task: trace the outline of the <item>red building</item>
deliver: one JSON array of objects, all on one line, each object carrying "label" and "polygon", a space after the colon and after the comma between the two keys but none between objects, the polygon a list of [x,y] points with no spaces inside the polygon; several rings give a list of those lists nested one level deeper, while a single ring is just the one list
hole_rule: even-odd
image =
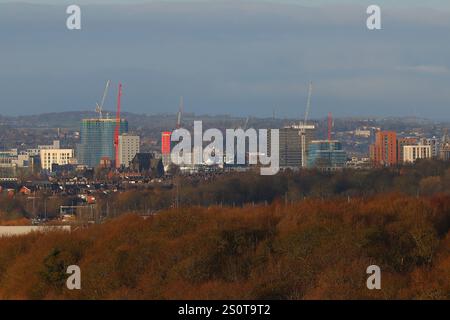
[{"label": "red building", "polygon": [[398,148],[397,137],[396,132],[390,131],[380,131],[376,133],[375,139],[375,143],[370,146],[370,158],[372,162],[376,165],[389,166],[398,164]]},{"label": "red building", "polygon": [[162,135],[162,144],[161,151],[162,155],[169,155],[171,151],[171,132],[163,132]]},{"label": "red building", "polygon": [[162,135],[162,140],[161,149],[163,166],[166,167],[170,164],[171,143],[171,132],[163,132]]}]

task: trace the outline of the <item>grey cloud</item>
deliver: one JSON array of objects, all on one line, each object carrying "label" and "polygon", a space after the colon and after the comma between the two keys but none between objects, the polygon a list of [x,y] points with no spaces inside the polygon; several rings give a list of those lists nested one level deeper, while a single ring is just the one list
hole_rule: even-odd
[{"label": "grey cloud", "polygon": [[397,70],[404,71],[409,71],[418,73],[433,74],[446,74],[450,73],[450,69],[446,66],[430,65],[419,65],[417,66],[401,66],[397,67]]},{"label": "grey cloud", "polygon": [[[74,33],[65,30],[65,12],[62,6],[0,6],[0,39],[2,46],[0,56],[0,93],[2,97],[0,113],[7,114],[93,108],[108,78],[125,84],[124,107],[127,111],[152,113],[176,111],[179,95],[185,95],[187,111],[216,114],[231,113],[242,115],[271,115],[273,106],[278,105],[282,116],[298,116],[306,98],[306,85],[311,78],[315,83],[313,117],[323,117],[329,110],[335,114],[380,115],[409,115],[412,109],[426,108],[429,117],[450,118],[448,111],[450,75],[447,68],[450,46],[447,40],[450,29],[450,14],[440,13],[432,18],[415,19],[421,12],[416,9],[387,9],[383,21],[383,31],[371,32],[365,29],[365,11],[363,5],[305,8],[300,6],[252,3],[224,2],[213,4],[149,4],[133,6],[86,6],[83,10],[83,31]],[[115,97],[111,94],[106,104],[113,106]]]}]

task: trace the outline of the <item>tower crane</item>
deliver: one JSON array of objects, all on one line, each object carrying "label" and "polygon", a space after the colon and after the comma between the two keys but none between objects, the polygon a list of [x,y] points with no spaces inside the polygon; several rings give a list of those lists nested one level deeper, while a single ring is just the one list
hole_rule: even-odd
[{"label": "tower crane", "polygon": [[178,110],[177,117],[177,129],[180,129],[181,127],[181,120],[184,107],[184,99],[182,95],[180,98],[179,112]]},{"label": "tower crane", "polygon": [[122,85],[123,84],[119,83],[118,94],[117,106],[116,121],[115,132],[114,136],[115,156],[115,167],[118,168],[119,166],[119,139],[120,127],[121,117],[120,119],[121,105],[122,89]]},{"label": "tower crane", "polygon": [[99,118],[102,119],[103,113],[103,108],[104,104],[108,91],[110,84],[110,80],[107,80],[103,95],[100,105],[97,102],[96,105],[96,111],[99,115]]},{"label": "tower crane", "polygon": [[247,129],[250,117],[247,117],[243,127],[243,129],[242,127],[243,131],[246,131]]},{"label": "tower crane", "polygon": [[301,146],[302,150],[301,152],[302,154],[302,163],[301,163],[303,168],[306,167],[307,163],[306,154],[306,140],[307,130],[306,128],[309,114],[311,105],[311,99],[312,95],[313,85],[312,80],[309,84],[307,101],[304,120],[303,124],[300,123]]},{"label": "tower crane", "polygon": [[331,141],[332,137],[332,129],[334,124],[333,123],[332,113],[330,111],[328,114],[328,133],[327,138],[328,136],[328,141]]}]

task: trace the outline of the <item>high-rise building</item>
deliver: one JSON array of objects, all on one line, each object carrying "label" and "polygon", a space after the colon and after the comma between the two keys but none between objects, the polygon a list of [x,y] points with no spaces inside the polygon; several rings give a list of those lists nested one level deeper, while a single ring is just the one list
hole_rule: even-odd
[{"label": "high-rise building", "polygon": [[74,153],[73,149],[41,149],[40,152],[40,157],[41,165],[43,170],[52,171],[52,165],[56,164],[57,165],[67,165],[73,157]]},{"label": "high-rise building", "polygon": [[171,132],[162,132],[161,144],[161,148],[162,160],[164,167],[166,167],[170,165],[171,160],[170,156],[171,150]]},{"label": "high-rise building", "polygon": [[447,129],[441,141],[439,154],[439,158],[442,160],[446,161],[450,161],[450,138],[448,134]]},{"label": "high-rise building", "polygon": [[309,144],[308,159],[308,168],[317,168],[326,171],[333,171],[338,170],[344,168],[347,160],[346,152],[342,149],[342,145],[339,141],[333,140],[316,140],[318,141],[313,141]]},{"label": "high-rise building", "polygon": [[[282,168],[287,168],[298,169],[302,167],[302,131],[305,130],[305,151],[304,153],[307,160],[308,151],[308,147],[312,140],[314,139],[315,127],[314,125],[299,126],[295,125],[279,129],[279,166]],[[269,140],[269,144],[270,142],[270,134],[268,134]],[[269,150],[271,150],[270,144],[269,146]]]},{"label": "high-rise building", "polygon": [[118,148],[119,155],[118,156],[119,160],[118,167],[123,166],[127,169],[130,165],[130,163],[136,154],[140,152],[140,137],[136,135],[124,134],[119,135]]},{"label": "high-rise building", "polygon": [[430,145],[406,145],[408,146],[403,146],[403,162],[408,163],[414,163],[417,159],[421,159],[432,158],[431,147]]},{"label": "high-rise building", "polygon": [[404,138],[399,138],[397,142],[398,150],[398,162],[400,163],[404,162],[403,149],[404,146],[408,146],[417,145],[418,143],[418,142],[417,138],[411,137],[402,137]]},{"label": "high-rise building", "polygon": [[14,178],[16,178],[17,166],[16,161],[18,154],[18,150],[16,149],[9,149],[11,150],[6,150],[0,151],[0,180],[6,180]]},{"label": "high-rise building", "polygon": [[378,165],[386,166],[395,165],[398,163],[398,158],[397,137],[396,132],[390,131],[380,131],[375,133],[375,143],[370,146],[370,158],[373,164]]},{"label": "high-rise building", "polygon": [[431,150],[431,157],[434,158],[438,158],[439,156],[439,152],[440,142],[438,138],[434,137],[432,138],[425,138],[421,139],[420,144],[422,145],[426,145],[430,146]]},{"label": "high-rise building", "polygon": [[[115,151],[114,138],[117,119],[83,119],[81,125],[81,131],[80,135],[81,142],[77,147],[77,158],[79,164],[83,164],[89,167],[95,167],[99,165],[102,158],[106,157],[114,161],[115,159]],[[124,119],[120,119],[119,130],[119,135],[123,134],[128,132],[128,122]]]}]

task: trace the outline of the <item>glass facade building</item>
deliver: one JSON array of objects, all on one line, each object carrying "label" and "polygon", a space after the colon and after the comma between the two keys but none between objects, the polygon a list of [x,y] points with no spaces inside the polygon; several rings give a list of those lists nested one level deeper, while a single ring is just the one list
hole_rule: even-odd
[{"label": "glass facade building", "polygon": [[[290,126],[279,129],[279,164],[280,168],[300,169],[302,166],[302,130],[306,131],[305,132],[305,154],[307,159],[308,149],[310,142],[314,139],[315,129],[314,125],[299,126],[295,125],[294,126]],[[270,139],[271,135],[269,132],[268,136],[269,146],[269,150],[271,150],[271,143]]]},{"label": "glass facade building", "polygon": [[318,168],[323,170],[330,171],[336,170],[344,168],[346,163],[347,157],[346,152],[342,149],[342,145],[339,141],[333,140],[322,140],[318,141],[312,141],[309,146],[308,161],[308,168]]},{"label": "glass facade building", "polygon": [[[77,159],[79,164],[83,164],[92,168],[98,166],[102,158],[105,157],[115,161],[115,154],[114,137],[117,120],[115,119],[82,119],[80,136],[81,140],[80,143],[77,147]],[[128,133],[128,122],[124,119],[120,120],[119,134]]]}]

